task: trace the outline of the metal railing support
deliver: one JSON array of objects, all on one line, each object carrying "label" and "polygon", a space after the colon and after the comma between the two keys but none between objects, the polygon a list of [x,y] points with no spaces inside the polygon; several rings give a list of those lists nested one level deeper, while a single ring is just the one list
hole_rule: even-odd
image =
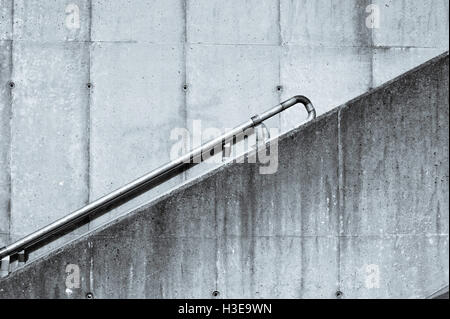
[{"label": "metal railing support", "polygon": [[5,277],[9,274],[10,270],[10,257],[11,256],[7,255],[3,257],[2,257],[0,261],[0,277]]}]

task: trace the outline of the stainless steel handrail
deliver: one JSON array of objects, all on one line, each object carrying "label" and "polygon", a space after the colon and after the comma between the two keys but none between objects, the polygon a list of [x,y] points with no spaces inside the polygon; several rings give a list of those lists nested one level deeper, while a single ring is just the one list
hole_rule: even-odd
[{"label": "stainless steel handrail", "polygon": [[75,211],[68,215],[42,228],[19,240],[5,247],[0,250],[0,259],[7,258],[26,249],[67,228],[77,222],[87,217],[105,207],[113,204],[122,200],[127,196],[142,188],[165,175],[170,173],[184,165],[193,161],[193,159],[201,159],[202,155],[207,154],[220,145],[222,147],[225,143],[229,143],[235,136],[240,136],[247,130],[255,127],[268,119],[294,105],[300,103],[304,105],[308,114],[307,121],[313,120],[316,116],[315,110],[310,100],[304,96],[299,95],[291,98],[263,113],[255,116],[246,122],[236,127],[230,131],[210,141],[175,160],[168,163],[116,190]]}]

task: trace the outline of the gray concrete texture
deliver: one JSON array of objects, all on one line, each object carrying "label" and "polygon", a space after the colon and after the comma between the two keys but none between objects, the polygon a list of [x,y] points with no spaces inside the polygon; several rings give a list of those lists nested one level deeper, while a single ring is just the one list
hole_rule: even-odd
[{"label": "gray concrete texture", "polygon": [[[449,57],[447,53],[386,84],[351,101],[305,125],[283,135],[279,141],[279,168],[274,175],[260,175],[258,164],[227,164],[177,189],[27,265],[0,281],[0,298],[84,298],[90,292],[96,298],[212,298],[212,291],[219,291],[219,298],[336,298],[336,291],[342,292],[341,298],[426,298],[449,284],[449,135]],[[73,289],[67,286],[67,265],[78,265],[80,272],[80,288]]]},{"label": "gray concrete texture", "polygon": [[[174,142],[169,140],[171,130],[178,127],[190,127],[193,120],[201,120],[203,127],[213,126],[222,129],[233,126],[293,95],[302,94],[309,96],[321,114],[443,52],[448,50],[448,0],[413,1],[305,0],[133,0],[0,0],[0,246],[13,241],[78,208],[168,161],[170,148]],[[92,222],[80,232],[90,229],[188,179],[215,165],[205,165]],[[270,121],[270,125],[286,131],[300,124],[307,116],[298,107]],[[366,27],[367,5],[377,4],[380,10],[380,26],[376,30]],[[79,9],[79,28],[69,27],[74,20],[74,5]],[[13,90],[7,86],[10,80],[16,84]],[[77,238],[78,234],[68,235],[68,239]]]}]

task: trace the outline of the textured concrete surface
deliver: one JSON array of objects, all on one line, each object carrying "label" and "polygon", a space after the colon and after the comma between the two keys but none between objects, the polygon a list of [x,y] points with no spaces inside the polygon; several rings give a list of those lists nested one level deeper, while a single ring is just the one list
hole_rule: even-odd
[{"label": "textured concrete surface", "polygon": [[389,47],[446,48],[449,44],[449,2],[445,0],[404,1],[387,0],[376,0],[370,2],[379,6],[380,14],[380,28],[373,29],[373,42],[374,46]]},{"label": "textured concrete surface", "polygon": [[[171,144],[167,142],[173,127],[184,127],[183,110],[184,93],[181,89],[183,84],[179,75],[183,68],[181,56],[183,51],[181,45],[157,45],[145,43],[101,43],[94,45],[91,53],[92,69],[92,80],[95,85],[91,97],[90,184],[90,200],[98,198],[145,174],[169,161]],[[115,214],[110,214],[92,222],[92,227]],[[147,197],[152,196],[156,192],[150,192]],[[178,179],[169,185],[182,181]]]},{"label": "textured concrete surface", "polygon": [[282,42],[288,45],[297,45],[309,47],[319,46],[330,47],[367,47],[371,42],[371,29],[366,27],[365,20],[367,15],[361,13],[365,12],[367,6],[374,2],[366,0],[346,0],[342,1],[336,0],[280,0],[280,14],[282,18],[280,22],[281,36]]},{"label": "textured concrete surface", "polygon": [[[90,0],[75,0],[70,2],[50,0],[13,0],[13,15],[11,20],[14,22],[12,39],[15,41],[29,41],[41,43],[52,42],[79,41],[88,41],[90,32],[89,16]],[[69,4],[76,5],[79,11],[79,29],[72,28],[68,28],[66,24],[67,15],[66,9]],[[83,62],[74,58],[73,62],[81,63]]]},{"label": "textured concrete surface", "polygon": [[[12,38],[12,9],[13,5],[11,0],[0,0],[0,40],[11,40]],[[10,52],[10,50],[8,50],[2,49],[3,52]]]},{"label": "textured concrete surface", "polygon": [[96,42],[139,42],[159,44],[180,44],[184,41],[185,33],[185,8],[184,1],[176,0],[117,0],[113,1],[105,0],[92,0],[92,24],[91,28],[92,40]]},{"label": "textured concrete surface", "polygon": [[[419,65],[442,53],[441,49],[431,48],[401,48],[377,48],[373,50],[372,71],[372,85],[375,87],[380,85],[396,77],[418,65]],[[397,62],[401,59],[401,63]]]},{"label": "textured concrete surface", "polygon": [[343,236],[340,243],[341,261],[344,266],[340,279],[347,295],[371,298],[379,296],[376,290],[369,290],[356,286],[355,268],[359,264],[379,264],[382,276],[381,287],[386,289],[392,297],[425,297],[424,292],[432,293],[431,287],[442,287],[448,279],[448,251],[449,216],[448,207],[449,181],[448,152],[449,144],[448,134],[449,100],[448,56],[433,66],[425,67],[366,97],[349,103],[340,113],[341,140],[343,169],[342,174],[343,203],[340,232]]},{"label": "textured concrete surface", "polygon": [[[0,243],[16,239],[59,217],[149,170],[157,167],[169,158],[169,151],[174,142],[169,138],[171,129],[182,127],[191,128],[193,120],[201,120],[204,128],[212,126],[222,130],[235,125],[258,112],[296,94],[308,94],[321,114],[443,52],[448,50],[448,0],[411,1],[301,0],[220,1],[216,0],[75,0],[71,1],[43,0],[0,0],[0,128]],[[295,107],[267,124],[286,131],[300,124],[305,118],[305,111]],[[372,30],[366,26],[367,6],[373,3],[380,9],[380,27]],[[126,209],[139,205],[167,188],[163,186],[124,207]],[[210,164],[200,166],[179,178],[186,180],[216,166]],[[123,209],[91,222],[90,229],[122,213]],[[17,83],[11,95],[5,87],[11,79]],[[74,7],[79,18],[79,28],[69,27],[75,21]],[[86,89],[87,82],[94,84],[90,90]]]},{"label": "textured concrete surface", "polygon": [[[222,133],[249,119],[254,115],[258,114],[279,103],[280,99],[274,83],[278,83],[278,65],[272,62],[279,60],[279,51],[277,47],[271,46],[229,45],[190,45],[187,50],[187,82],[189,86],[186,96],[187,113],[186,118],[187,128],[193,133],[194,121],[200,121],[203,130],[210,128],[217,128]],[[205,164],[187,172],[187,177],[194,177],[206,169],[211,169],[219,164]],[[279,128],[279,116],[265,122],[268,127]],[[206,142],[214,137],[204,134],[201,142]]]},{"label": "textured concrete surface", "polygon": [[227,1],[215,0],[201,0],[199,1],[186,1],[187,7],[187,25],[188,39],[190,43],[217,44],[230,44],[234,45],[247,44],[278,45],[280,40],[279,21],[280,10],[278,1],[266,1],[250,0],[246,1],[234,0]]},{"label": "textured concrete surface", "polygon": [[[350,99],[367,91],[370,87],[371,77],[370,78],[371,61],[368,49],[364,48],[345,47],[339,48],[306,47],[293,45],[284,47],[283,51],[281,66],[281,78],[285,88],[282,96],[286,99],[296,94],[293,92],[301,92],[312,100],[318,113],[321,114],[344,103]],[[281,116],[282,129],[287,130],[294,127],[298,123],[297,116],[293,116],[293,112],[297,111],[297,108],[284,112]],[[303,114],[303,118],[307,115]],[[306,59],[308,63],[304,62]]]},{"label": "textured concrete surface", "polygon": [[[448,285],[449,271],[448,256],[449,192],[448,144],[449,106],[449,58],[446,54],[369,93],[365,94],[308,124],[286,134],[279,140],[279,168],[274,175],[261,175],[256,164],[228,164],[110,223],[34,262],[0,280],[0,297],[83,298],[90,292],[97,298],[210,298],[216,289],[223,298],[285,297],[290,298],[335,298],[336,291],[342,291],[342,298],[425,298]],[[70,264],[80,268],[80,288],[68,288],[66,268]]]},{"label": "textured concrete surface", "polygon": [[[11,199],[11,239],[16,240],[79,207],[81,203],[87,203],[88,175],[86,158],[88,151],[87,121],[89,95],[85,85],[88,80],[88,49],[84,43],[76,42],[40,44],[32,42],[16,42],[14,46],[14,65],[13,76],[16,85],[12,92],[11,141],[11,178],[12,182]],[[47,211],[52,214],[42,214]],[[53,59],[46,59],[49,55]]]}]

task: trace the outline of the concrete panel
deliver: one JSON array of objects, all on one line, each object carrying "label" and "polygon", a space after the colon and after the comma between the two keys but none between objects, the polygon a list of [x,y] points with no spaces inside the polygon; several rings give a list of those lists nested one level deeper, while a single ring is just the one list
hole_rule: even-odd
[{"label": "concrete panel", "polygon": [[449,202],[448,133],[449,107],[448,102],[448,57],[439,62],[420,69],[404,77],[387,87],[383,87],[365,98],[354,101],[341,111],[341,132],[343,164],[343,184],[345,205],[343,213],[343,232],[349,235],[412,234],[448,234],[449,216]]},{"label": "concrete panel", "polygon": [[5,245],[9,239],[10,215],[10,154],[11,130],[10,126],[11,108],[11,100],[10,89],[8,85],[11,78],[11,70],[10,66],[11,54],[11,41],[0,41],[0,246]]},{"label": "concrete panel", "polygon": [[[223,211],[223,215],[218,213],[223,225],[219,225],[219,229],[223,229],[227,236],[240,236],[244,237],[253,236],[326,236],[338,234],[338,192],[337,113],[330,117],[303,127],[301,131],[279,140],[278,159],[278,168],[274,174],[261,174],[258,165],[247,163],[235,165],[227,170],[225,174],[217,174],[217,194],[228,194],[216,200]],[[258,193],[242,191],[251,189],[257,185]],[[276,217],[267,212],[273,209]]]},{"label": "concrete panel", "polygon": [[0,41],[3,40],[8,40],[12,39],[12,13],[13,1],[11,0],[0,0]]},{"label": "concrete panel", "polygon": [[187,38],[190,43],[231,44],[271,44],[275,45],[279,44],[279,5],[278,1],[270,0],[230,0],[226,1],[216,0],[187,0]]},{"label": "concrete panel", "polygon": [[88,64],[89,52],[86,43],[45,44],[14,42],[14,69],[13,78],[16,84],[12,94],[12,149],[11,153],[12,191],[11,235],[15,240],[34,231],[84,205],[87,201],[88,189],[87,179],[88,149],[87,123],[88,93],[86,86],[88,79]]},{"label": "concrete panel", "polygon": [[[93,47],[91,55],[92,60],[91,77],[94,86],[91,99],[91,148],[90,171],[91,180],[90,199],[94,200],[159,167],[170,159],[170,133],[173,128],[184,127],[184,109],[182,49],[180,46],[128,43],[96,43]],[[132,202],[120,210],[135,207],[136,203]],[[145,196],[152,196],[158,191],[153,191]],[[166,188],[173,184],[169,183]],[[114,215],[110,214],[107,219]]]},{"label": "concrete panel", "polygon": [[225,46],[191,45],[187,53],[187,81],[189,86],[187,94],[187,108],[188,124],[195,120],[201,120],[203,127],[213,127],[222,129],[234,127],[252,116],[269,108],[279,103],[279,99],[276,89],[278,81],[278,49],[270,46]]},{"label": "concrete panel", "polygon": [[281,26],[282,42],[284,43],[310,47],[315,46],[338,47],[351,47],[368,46],[371,41],[371,30],[367,28],[365,23],[366,15],[365,10],[367,5],[372,2],[368,0],[295,0],[280,0],[281,12]]},{"label": "concrete panel", "polygon": [[[332,298],[336,288],[337,274],[337,239],[333,236],[338,234],[338,202],[337,113],[328,118],[305,127],[299,131],[281,139],[279,145],[278,171],[273,175],[261,175],[257,166],[250,164],[235,165],[216,175],[216,194],[227,194],[223,196],[216,196],[217,210],[217,229],[223,231],[218,252],[218,288],[223,298],[307,298],[311,297]],[[244,191],[255,187],[257,185],[258,193]],[[321,156],[317,157],[316,150]]]},{"label": "concrete panel", "polygon": [[426,48],[379,48],[373,50],[373,87],[376,87],[394,78],[415,67],[444,52],[444,49]]},{"label": "concrete panel", "polygon": [[[142,243],[142,237],[138,237],[132,242],[125,237],[120,238],[116,237],[108,246],[114,250],[104,252],[103,246],[98,253],[105,253],[108,258],[95,260],[94,265],[94,278],[98,278],[94,289],[96,298],[184,298],[209,298],[214,290],[215,276],[215,265],[211,263],[202,263],[201,260],[214,260],[215,253],[215,239],[191,238],[149,238]],[[104,245],[104,239],[99,244]]]},{"label": "concrete panel", "polygon": [[[279,298],[304,298],[313,297],[332,298],[336,288],[337,274],[337,239],[332,236],[338,234],[338,202],[337,113],[328,118],[310,125],[280,140],[279,149],[279,169],[274,175],[261,175],[257,166],[250,164],[235,165],[216,175],[216,194],[227,194],[216,196],[217,210],[217,230],[223,232],[219,248],[218,290],[223,298]],[[255,187],[257,185],[258,193],[245,191]],[[315,151],[324,155],[317,158]]]},{"label": "concrete panel", "polygon": [[[318,114],[322,114],[339,105],[369,90],[371,79],[371,55],[369,50],[364,48],[323,48],[319,47],[309,48],[298,46],[284,46],[281,61],[281,83],[284,88],[282,96],[286,99],[294,95],[300,94],[305,95],[311,99]],[[283,132],[296,126],[306,119],[306,111],[293,108],[281,114],[281,125]]]},{"label": "concrete panel", "polygon": [[95,295],[100,298],[112,297],[121,298],[182,298],[188,296],[194,298],[209,298],[215,289],[216,267],[214,261],[216,254],[216,239],[218,235],[215,231],[214,223],[215,217],[215,179],[210,178],[203,183],[201,192],[195,187],[189,187],[143,210],[139,213],[95,234],[94,247],[95,254],[106,258],[94,258],[93,271]]},{"label": "concrete panel", "polygon": [[184,39],[185,19],[184,14],[184,1],[176,0],[116,0],[112,1],[108,0],[94,0],[92,3],[92,41],[123,41],[173,44],[182,42]]},{"label": "concrete panel", "polygon": [[[1,299],[11,298],[10,292],[15,290],[18,294],[12,298],[51,299],[57,298],[62,299],[85,299],[87,293],[91,291],[92,283],[92,243],[88,241],[83,241],[75,244],[71,244],[65,247],[70,251],[58,250],[42,259],[40,263],[35,265],[32,269],[22,269],[17,271],[15,279],[3,284],[0,290]],[[26,274],[30,276],[25,281],[20,277]],[[80,274],[79,281],[73,276],[76,276],[75,271]],[[75,283],[79,284],[78,289],[73,286]]]},{"label": "concrete panel", "polygon": [[72,0],[69,2],[65,1],[45,0],[14,0],[14,40],[23,40],[45,42],[72,41],[84,41],[89,40],[90,16],[89,0]]},{"label": "concrete panel", "polygon": [[380,0],[376,0],[372,3],[377,4],[380,11],[380,27],[373,30],[373,45],[380,46],[424,47],[449,49],[449,0],[443,0],[405,1]]},{"label": "concrete panel", "polygon": [[334,293],[336,289],[337,273],[337,237],[331,237],[262,236],[253,236],[251,237],[226,237],[222,239],[218,257],[218,290],[222,298],[334,298]]},{"label": "concrete panel", "polygon": [[[278,71],[279,51],[277,47],[267,46],[224,46],[202,45],[191,45],[187,52],[187,79],[188,87],[186,100],[187,110],[187,127],[193,135],[193,121],[201,121],[202,133],[202,141],[206,142],[213,137],[206,135],[206,129],[215,128],[224,133],[226,129],[230,129],[248,120],[253,116],[279,103],[279,96],[276,90],[279,79]],[[188,172],[188,176],[193,176],[219,165],[205,163]],[[270,128],[279,128],[279,117],[277,116],[264,123]]]},{"label": "concrete panel", "polygon": [[360,237],[341,237],[341,269],[341,288],[344,298],[424,298],[448,284],[449,272],[449,261],[448,254],[449,248],[448,235],[438,236],[392,235],[394,236],[372,237],[368,236]]},{"label": "concrete panel", "polygon": [[214,263],[204,263],[199,261],[214,260],[216,253],[216,240],[212,238],[205,238],[192,236],[184,237],[157,237],[147,231],[143,238],[144,230],[152,228],[140,225],[135,225],[136,233],[130,233],[128,227],[116,234],[105,243],[105,238],[100,238],[94,241],[94,251],[100,254],[105,254],[105,258],[100,259],[96,258],[93,265],[94,289],[97,298],[183,298],[187,296],[191,298],[210,298],[212,293],[215,289],[216,267]]}]

